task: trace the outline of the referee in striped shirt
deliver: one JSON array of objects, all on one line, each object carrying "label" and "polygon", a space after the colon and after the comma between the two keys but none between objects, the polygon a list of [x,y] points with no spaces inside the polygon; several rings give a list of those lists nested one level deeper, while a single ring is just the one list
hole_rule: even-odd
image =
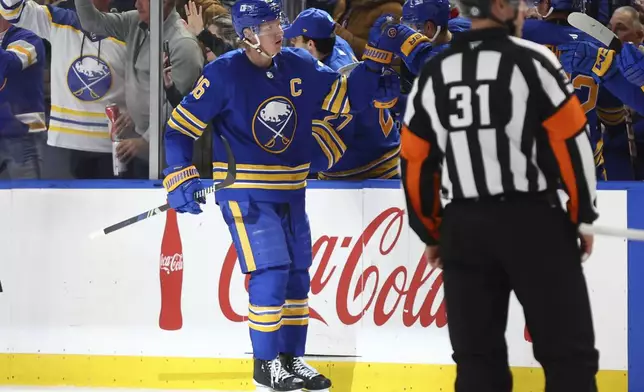
[{"label": "referee in striped shirt", "polygon": [[[595,375],[599,368],[588,291],[580,262],[592,252],[593,236],[578,234],[578,224],[593,222],[598,216],[595,206],[596,180],[585,115],[571,85],[554,54],[542,46],[519,38],[526,8],[523,0],[460,0],[460,9],[472,19],[472,30],[456,36],[449,48],[430,59],[410,92],[401,138],[401,170],[411,227],[427,245],[426,255],[431,266],[442,267],[450,337],[457,366],[456,392],[509,392],[513,389],[505,338],[510,292],[514,291],[523,307],[536,358],[546,371],[546,392],[587,392],[596,390]],[[556,195],[561,186],[569,197],[566,213]],[[450,201],[443,210],[441,194]]]}]

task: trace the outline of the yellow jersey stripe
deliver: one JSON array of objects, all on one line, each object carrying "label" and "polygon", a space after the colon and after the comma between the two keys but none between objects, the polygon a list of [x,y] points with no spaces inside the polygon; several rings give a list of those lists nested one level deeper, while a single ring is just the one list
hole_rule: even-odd
[{"label": "yellow jersey stripe", "polygon": [[176,110],[178,111],[185,117],[199,128],[204,131],[207,127],[207,124],[201,121],[197,118],[180,104],[180,105],[177,106]]},{"label": "yellow jersey stripe", "polygon": [[322,151],[327,158],[328,162],[327,169],[330,169],[335,163],[335,161],[332,153],[329,148],[319,135],[315,133],[312,134]]},{"label": "yellow jersey stripe", "polygon": [[345,103],[345,99],[348,99],[347,95],[347,91],[348,87],[347,77],[343,75],[340,77],[340,81],[338,91],[337,97],[332,101],[332,106],[330,111],[333,113],[341,113]]},{"label": "yellow jersey stripe", "polygon": [[[304,181],[297,183],[261,183],[251,182],[239,181],[234,183],[226,189],[248,189],[271,190],[296,190],[305,188],[307,183],[308,182]],[[215,180],[223,180],[227,174],[224,173],[220,174],[215,172],[213,178]]]},{"label": "yellow jersey stripe", "polygon": [[172,118],[168,120],[168,125],[173,129],[179,132],[196,140],[198,137],[185,129],[179,125],[178,125]]},{"label": "yellow jersey stripe", "polygon": [[396,159],[400,151],[400,147],[396,147],[395,149],[391,150],[376,160],[357,168],[340,172],[325,173],[319,173],[318,179],[356,179],[379,178],[379,177],[398,165],[398,159]]},{"label": "yellow jersey stripe", "polygon": [[335,163],[341,158],[343,153],[333,141],[329,134],[319,127],[313,125],[312,130],[314,134],[319,136],[325,143],[333,155],[333,159]]},{"label": "yellow jersey stripe", "polygon": [[21,3],[20,6],[15,9],[8,11],[7,12],[4,8],[0,8],[0,15],[1,15],[6,19],[12,19],[16,17],[21,13],[25,3]]},{"label": "yellow jersey stripe", "polygon": [[318,126],[322,128],[332,137],[335,142],[339,147],[344,154],[347,148],[341,137],[329,123],[324,121],[317,120],[313,120],[313,125]]},{"label": "yellow jersey stripe", "polygon": [[89,117],[107,119],[106,113],[102,112],[91,112],[83,111],[72,109],[64,108],[54,105],[51,106],[51,111],[54,112],[65,114],[81,116],[85,117]]},{"label": "yellow jersey stripe", "polygon": [[[237,163],[236,166],[238,174],[240,170],[241,171],[255,171],[278,172],[308,171],[310,168],[310,163],[304,164],[294,167],[285,166],[277,165],[267,165],[245,164]],[[222,162],[213,162],[213,169],[222,169],[226,170],[229,164]]]},{"label": "yellow jersey stripe", "polygon": [[327,110],[325,111],[330,111],[331,107],[331,103],[336,94],[336,93],[338,89],[339,81],[337,78],[332,85],[329,93],[325,98],[323,102],[322,109]]},{"label": "yellow jersey stripe", "polygon": [[304,326],[309,324],[309,318],[307,317],[305,318],[297,318],[293,319],[289,318],[282,319],[282,323],[283,325],[296,326]]},{"label": "yellow jersey stripe", "polygon": [[266,325],[258,324],[254,323],[249,320],[248,325],[249,323],[249,328],[255,330],[259,332],[274,332],[278,331],[281,327],[283,322],[283,318],[282,320],[276,324],[270,325]]},{"label": "yellow jersey stripe", "polygon": [[49,131],[75,135],[82,136],[97,138],[109,139],[110,136],[108,132],[93,132],[75,129],[73,128],[50,125],[49,127]]},{"label": "yellow jersey stripe", "polygon": [[195,135],[199,137],[203,135],[203,130],[196,127],[188,121],[180,114],[178,110],[174,110],[171,115],[171,117],[175,122],[177,124],[181,126],[186,130]]},{"label": "yellow jersey stripe", "polygon": [[[288,174],[261,174],[241,173],[237,173],[236,181],[249,181],[272,182],[287,182],[302,181],[306,179],[308,175],[308,172],[302,172],[304,173]],[[222,173],[225,177],[226,173]]]},{"label": "yellow jersey stripe", "polygon": [[254,255],[250,243],[243,219],[240,207],[236,201],[229,201],[229,207],[232,213],[234,220],[235,227],[242,249],[243,256],[248,272],[256,271],[256,265],[254,259]]}]

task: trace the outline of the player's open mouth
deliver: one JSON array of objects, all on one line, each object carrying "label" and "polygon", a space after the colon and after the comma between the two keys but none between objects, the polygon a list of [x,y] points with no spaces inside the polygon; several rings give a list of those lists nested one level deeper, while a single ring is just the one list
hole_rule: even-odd
[{"label": "player's open mouth", "polygon": [[281,38],[280,40],[276,41],[276,45],[281,45],[283,41]]}]

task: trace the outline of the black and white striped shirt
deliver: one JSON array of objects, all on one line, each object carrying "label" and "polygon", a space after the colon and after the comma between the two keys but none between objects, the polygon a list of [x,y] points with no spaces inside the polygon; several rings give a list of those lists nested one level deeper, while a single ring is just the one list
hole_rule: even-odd
[{"label": "black and white striped shirt", "polygon": [[456,36],[450,47],[430,60],[414,84],[408,99],[401,142],[401,164],[404,187],[410,211],[410,224],[427,244],[436,241],[441,212],[440,189],[447,199],[472,199],[519,192],[540,192],[557,189],[562,183],[570,198],[568,209],[572,221],[590,223],[596,219],[595,202],[596,177],[592,151],[587,132],[586,117],[568,79],[555,55],[542,45],[509,36],[504,28],[468,31]]}]

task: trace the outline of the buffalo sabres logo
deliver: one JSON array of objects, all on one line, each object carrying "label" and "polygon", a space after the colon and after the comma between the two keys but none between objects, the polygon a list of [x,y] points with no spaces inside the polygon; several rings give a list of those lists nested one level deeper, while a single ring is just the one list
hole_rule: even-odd
[{"label": "buffalo sabres logo", "polygon": [[263,149],[268,152],[276,154],[284,152],[292,142],[295,132],[297,124],[297,114],[293,104],[288,98],[281,96],[266,99],[258,108],[253,119],[252,130],[256,143]]},{"label": "buffalo sabres logo", "polygon": [[82,101],[95,101],[101,98],[110,90],[112,83],[112,74],[110,68],[104,61],[97,57],[93,56],[83,56],[72,63],[67,74],[67,80],[68,86],[73,95]]},{"label": "buffalo sabres logo", "polygon": [[395,38],[397,34],[397,31],[395,27],[392,27],[388,29],[387,34],[390,38]]}]

